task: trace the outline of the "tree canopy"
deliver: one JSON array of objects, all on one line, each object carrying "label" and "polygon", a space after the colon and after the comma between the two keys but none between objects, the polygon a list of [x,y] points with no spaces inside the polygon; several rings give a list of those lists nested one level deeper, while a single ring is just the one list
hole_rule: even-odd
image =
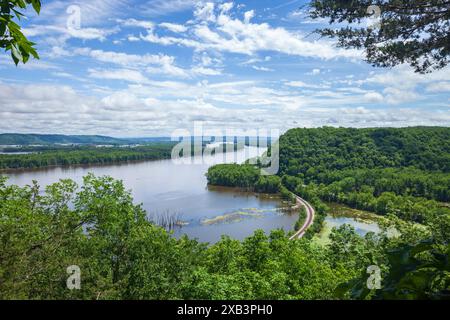
[{"label": "tree canopy", "polygon": [[[335,24],[336,28],[324,28],[317,31],[323,36],[337,38],[339,47],[348,48],[364,49],[367,61],[375,66],[390,67],[405,63],[410,64],[417,72],[424,73],[445,67],[450,62],[450,0],[418,0],[414,1],[404,0],[313,0],[310,4],[310,16],[315,19],[320,18],[328,19],[330,24]],[[365,25],[365,20],[373,15],[379,14],[378,21],[373,25]]]},{"label": "tree canopy", "polygon": [[[121,182],[108,177],[96,177],[91,174],[84,178],[84,183],[79,188],[72,180],[62,180],[42,190],[36,182],[25,188],[7,184],[5,179],[0,179],[0,299],[305,299],[370,298],[387,297],[391,299],[418,298],[444,298],[449,291],[448,260],[448,244],[450,220],[440,218],[427,225],[427,230],[421,231],[407,223],[398,224],[401,234],[399,238],[390,239],[385,232],[378,235],[370,233],[361,238],[351,226],[345,225],[332,231],[330,246],[320,246],[307,238],[291,241],[282,230],[273,230],[269,235],[259,230],[241,242],[225,236],[217,243],[209,245],[184,237],[177,239],[165,230],[148,220],[142,206],[134,204],[131,194]],[[382,271],[384,285],[381,291],[367,290],[365,286],[367,278],[366,268],[370,265],[378,265]],[[81,271],[81,281],[79,290],[70,290],[67,286],[67,266],[78,266]],[[398,259],[406,251],[407,259]],[[428,254],[436,259],[430,261]]]}]

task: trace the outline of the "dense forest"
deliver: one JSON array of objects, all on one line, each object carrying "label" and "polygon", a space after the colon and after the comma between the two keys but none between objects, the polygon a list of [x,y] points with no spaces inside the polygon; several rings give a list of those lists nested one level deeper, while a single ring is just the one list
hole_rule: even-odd
[{"label": "dense forest", "polygon": [[323,172],[333,170],[353,169],[394,168],[414,167],[422,170],[436,172],[450,172],[450,127],[419,127],[397,128],[368,128],[364,129],[323,127],[312,129],[292,129],[280,137],[280,164],[281,174],[296,175],[301,175],[307,178],[318,175]]},{"label": "dense forest", "polygon": [[[312,204],[316,211],[314,223],[307,231],[305,238],[311,239],[322,227],[323,222],[329,210],[325,202],[341,203],[353,208],[371,211],[384,216],[390,221],[400,221],[420,225],[432,232],[440,224],[439,235],[427,240],[430,248],[435,248],[446,262],[443,267],[445,276],[439,278],[450,289],[448,254],[449,246],[450,208],[448,204],[450,197],[450,128],[431,128],[425,127],[368,129],[334,128],[325,127],[313,129],[291,129],[279,139],[280,159],[280,169],[279,176],[271,177],[271,181],[278,187],[271,190],[289,198],[287,190],[304,198]],[[259,168],[249,165],[226,164],[213,166],[208,170],[207,177],[210,184],[245,188],[258,191],[259,180],[268,178],[260,175]],[[398,249],[397,254],[410,254],[415,245],[411,244],[409,249]],[[431,244],[438,238],[443,242],[439,245]],[[302,213],[296,226],[301,225]],[[400,280],[393,277],[392,282]],[[417,280],[426,281],[418,276]],[[363,289],[360,284],[357,291]]]},{"label": "dense forest", "polygon": [[280,174],[283,178],[284,184],[288,189],[307,198],[319,198],[326,201],[343,203],[355,208],[368,210],[385,215],[391,213],[403,219],[424,223],[429,217],[448,214],[448,209],[440,202],[448,202],[450,198],[450,128],[419,127],[403,128],[363,129],[339,128],[292,129],[280,138]]}]

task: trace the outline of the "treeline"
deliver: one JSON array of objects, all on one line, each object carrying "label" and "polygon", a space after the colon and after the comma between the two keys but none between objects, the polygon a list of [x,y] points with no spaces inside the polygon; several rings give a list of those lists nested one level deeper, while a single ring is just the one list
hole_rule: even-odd
[{"label": "treeline", "polygon": [[106,164],[130,161],[168,159],[171,157],[171,153],[174,143],[169,142],[165,143],[155,143],[149,146],[129,147],[78,147],[60,150],[52,150],[36,153],[15,155],[11,154],[0,154],[0,169],[38,168],[42,167],[53,166],[83,165],[94,164]]},{"label": "treeline", "polygon": [[[260,230],[242,242],[225,237],[210,247],[185,237],[177,240],[163,229],[149,222],[143,209],[133,204],[132,199],[121,182],[107,177],[97,178],[90,174],[84,180],[84,184],[78,193],[74,182],[67,180],[47,187],[45,194],[35,185],[28,187],[7,186],[0,179],[0,237],[2,248],[0,254],[0,298],[7,299],[229,299],[331,299],[338,284],[358,274],[358,267],[346,271],[343,266],[337,266],[337,273],[331,262],[331,254],[324,250],[313,249],[310,243],[289,241],[282,230],[274,231],[268,236]],[[78,265],[81,271],[81,290],[69,290],[66,286],[67,266]]]}]

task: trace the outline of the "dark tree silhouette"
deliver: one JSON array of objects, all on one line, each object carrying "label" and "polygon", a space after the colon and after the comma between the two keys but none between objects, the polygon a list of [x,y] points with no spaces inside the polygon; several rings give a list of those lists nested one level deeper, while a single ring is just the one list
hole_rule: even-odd
[{"label": "dark tree silhouette", "polygon": [[[365,50],[366,61],[375,66],[384,67],[392,67],[400,64],[407,63],[414,67],[416,72],[423,73],[431,72],[444,67],[449,63],[450,55],[450,1],[442,0],[364,0],[360,1],[350,0],[313,0],[310,4],[310,17],[314,19],[321,18],[328,19],[331,25],[338,24],[335,28],[324,28],[316,31],[323,36],[337,38],[339,47],[361,49]],[[364,24],[365,19],[379,15],[378,21],[371,25]]]}]

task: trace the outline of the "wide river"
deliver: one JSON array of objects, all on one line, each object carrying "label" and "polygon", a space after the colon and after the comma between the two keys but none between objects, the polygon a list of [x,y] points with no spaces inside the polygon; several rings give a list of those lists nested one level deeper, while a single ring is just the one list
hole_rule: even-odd
[{"label": "wide river", "polygon": [[42,187],[63,179],[69,178],[81,185],[83,176],[91,172],[98,176],[107,175],[122,180],[127,188],[131,190],[136,203],[142,203],[149,216],[158,217],[168,214],[177,214],[184,223],[183,227],[176,227],[173,234],[178,237],[184,234],[204,242],[217,242],[223,233],[237,239],[242,239],[250,235],[257,229],[262,229],[267,232],[276,228],[282,228],[287,231],[292,229],[298,217],[297,213],[291,213],[286,209],[286,204],[281,202],[278,198],[231,190],[226,188],[208,187],[205,174],[209,166],[214,163],[235,162],[241,163],[246,159],[262,154],[265,150],[254,147],[247,147],[233,154],[226,154],[227,160],[223,154],[195,159],[192,164],[177,164],[170,160],[151,161],[128,163],[115,165],[80,167],[57,167],[44,169],[19,171],[3,174],[9,177],[8,184],[16,184],[22,186],[30,184],[32,180],[37,180]]}]

